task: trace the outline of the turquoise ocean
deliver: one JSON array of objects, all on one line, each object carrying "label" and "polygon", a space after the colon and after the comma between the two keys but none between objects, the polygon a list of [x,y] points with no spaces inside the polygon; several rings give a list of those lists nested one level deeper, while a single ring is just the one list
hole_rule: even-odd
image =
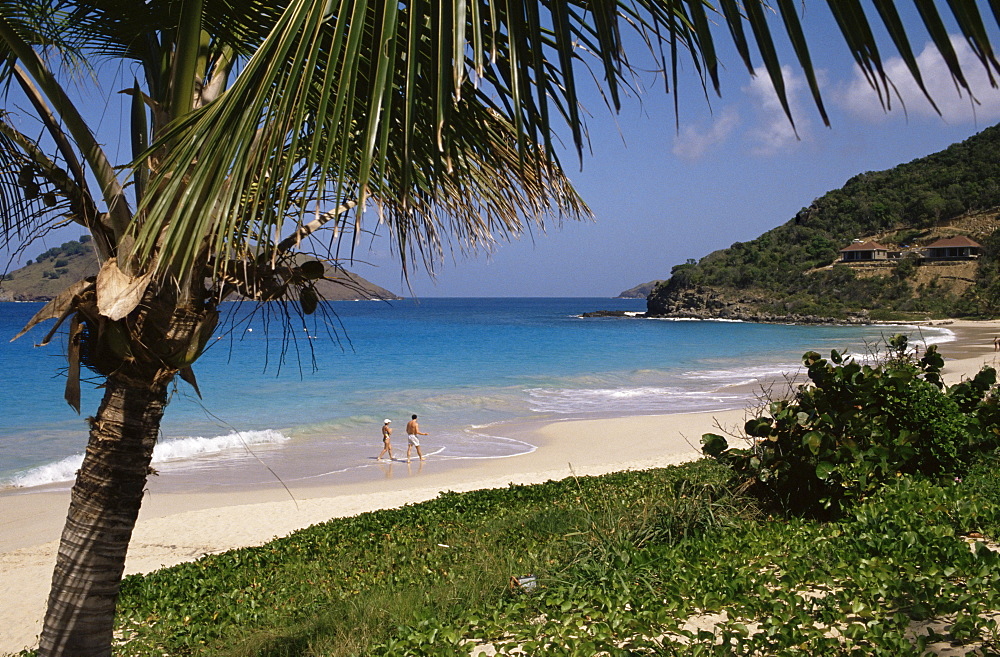
[{"label": "turquoise ocean", "polygon": [[[331,302],[319,313],[288,328],[276,305],[226,304],[217,337],[194,367],[203,398],[181,381],[172,392],[153,466],[162,473],[205,487],[283,480],[328,483],[375,467],[383,419],[393,419],[396,455],[405,454],[404,424],[414,412],[419,415],[429,462],[513,457],[537,448],[519,427],[543,421],[720,410],[753,404],[755,382],[799,371],[803,352],[839,350],[863,356],[900,328],[881,326],[811,326],[624,318],[581,318],[581,313],[598,310],[644,311],[645,300],[594,298],[429,298],[388,302]],[[88,441],[85,417],[96,412],[102,392],[86,380],[80,416],[62,400],[65,373],[64,338],[58,335],[48,347],[36,347],[52,323],[37,327],[17,341],[8,342],[42,305],[33,303],[0,303],[0,359],[6,384],[0,388],[0,490],[27,492],[69,485]],[[946,329],[926,329],[913,339],[944,343],[954,338]]]}]

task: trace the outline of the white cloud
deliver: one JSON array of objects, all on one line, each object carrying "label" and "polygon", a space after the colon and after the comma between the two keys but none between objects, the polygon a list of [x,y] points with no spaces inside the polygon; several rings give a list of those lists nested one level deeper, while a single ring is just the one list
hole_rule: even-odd
[{"label": "white cloud", "polygon": [[744,88],[754,105],[759,122],[746,134],[751,141],[751,152],[756,155],[770,156],[793,147],[806,138],[811,127],[811,121],[805,117],[809,113],[800,98],[801,91],[807,88],[804,78],[794,74],[790,66],[784,65],[781,69],[789,106],[795,121],[794,127],[789,121],[780,102],[766,69],[762,66],[755,69],[755,75],[748,86]]},{"label": "white cloud", "polygon": [[734,108],[726,108],[712,123],[706,131],[701,131],[697,128],[685,125],[675,137],[672,152],[683,159],[688,160],[695,160],[700,158],[710,149],[725,142],[741,122]]},{"label": "white cloud", "polygon": [[[1000,120],[1000,90],[991,87],[982,65],[964,39],[953,35],[951,40],[970,86],[979,104],[974,104],[966,93],[959,94],[945,63],[936,47],[928,43],[918,55],[917,60],[925,85],[941,112],[941,118],[949,124],[973,123],[988,124]],[[885,69],[903,101],[903,107],[895,95],[891,99],[892,112],[888,114],[883,111],[875,92],[868,84],[857,66],[854,70],[854,77],[844,91],[838,95],[838,103],[851,113],[867,121],[882,121],[893,116],[903,116],[903,108],[909,118],[937,117],[936,113],[921,91],[901,58],[893,57],[885,62]]]},{"label": "white cloud", "polygon": [[782,66],[786,95],[795,123],[793,127],[784,111],[765,68],[761,66],[755,69],[755,75],[743,89],[749,104],[741,104],[741,109],[731,106],[726,108],[705,131],[693,126],[684,126],[674,140],[672,152],[683,159],[694,160],[703,156],[712,149],[721,146],[739,129],[744,126],[742,136],[752,155],[771,156],[797,146],[808,138],[812,123],[807,117],[815,109],[804,100],[803,92],[808,90],[804,77],[795,74],[790,66]]}]

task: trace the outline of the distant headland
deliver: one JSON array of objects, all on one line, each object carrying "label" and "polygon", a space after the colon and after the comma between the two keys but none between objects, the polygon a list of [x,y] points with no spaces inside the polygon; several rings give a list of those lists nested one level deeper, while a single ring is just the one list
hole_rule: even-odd
[{"label": "distant headland", "polygon": [[[947,317],[988,318],[1000,316],[1000,157],[1000,126],[994,126],[944,150],[883,171],[861,173],[806,206],[785,223],[748,242],[735,242],[729,247],[672,267],[669,278],[640,285],[622,292],[619,297],[648,299],[645,317],[712,319],[784,323],[868,323],[892,321],[922,321]],[[616,316],[612,311],[584,316]]]},{"label": "distant headland", "polygon": [[[43,253],[23,267],[5,274],[0,281],[0,301],[48,301],[54,298],[71,284],[98,274],[98,261],[89,235],[83,235],[78,240],[66,242]],[[319,297],[329,301],[354,300],[397,300],[401,297],[349,271],[326,264],[326,277],[317,281],[316,286]]]}]

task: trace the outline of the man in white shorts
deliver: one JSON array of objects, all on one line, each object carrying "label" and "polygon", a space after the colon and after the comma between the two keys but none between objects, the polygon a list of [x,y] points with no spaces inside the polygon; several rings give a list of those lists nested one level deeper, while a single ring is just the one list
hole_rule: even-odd
[{"label": "man in white shorts", "polygon": [[406,426],[406,430],[408,443],[407,452],[407,462],[410,461],[411,448],[415,447],[420,460],[424,460],[421,450],[418,436],[429,434],[420,431],[417,419],[417,415],[413,414],[411,419]]}]

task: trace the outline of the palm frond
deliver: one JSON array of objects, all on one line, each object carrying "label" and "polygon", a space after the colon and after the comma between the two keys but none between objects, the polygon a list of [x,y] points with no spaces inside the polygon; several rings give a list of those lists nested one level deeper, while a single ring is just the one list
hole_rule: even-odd
[{"label": "palm frond", "polygon": [[[56,77],[19,29],[19,25],[8,21],[4,15],[0,14],[0,40],[10,51],[15,64],[10,64],[10,75],[16,74],[15,66],[22,67],[32,78],[40,93],[33,101],[37,107],[47,99],[49,105],[40,110],[40,115],[59,116],[60,124],[52,138],[58,142],[61,135],[70,135],[89,167],[91,173],[98,181],[108,208],[109,221],[116,239],[124,235],[131,217],[123,188],[110,161],[78,109]],[[50,130],[54,128],[51,121],[48,125]]]},{"label": "palm frond", "polygon": [[[579,104],[576,67],[591,65],[612,109],[616,108],[635,66],[623,50],[622,29],[635,30],[675,89],[680,57],[690,57],[705,89],[718,89],[716,32],[727,33],[748,70],[755,71],[753,44],[789,120],[793,119],[784,84],[779,37],[787,38],[822,118],[828,122],[803,29],[792,0],[778,0],[779,17],[764,0],[719,0],[719,10],[702,0],[567,0],[559,3],[516,0],[476,0],[391,2],[383,0],[290,0],[230,89],[218,101],[172,124],[158,145],[170,145],[152,182],[137,235],[141,255],[180,272],[194,265],[204,248],[220,257],[236,248],[272,252],[287,222],[306,223],[307,208],[350,200],[371,201],[392,224],[401,252],[424,257],[443,249],[443,235],[450,232],[468,245],[524,230],[538,208],[513,200],[512,188],[543,195],[544,213],[575,215],[581,207],[565,183],[554,144],[559,128],[567,124],[579,154],[587,133]],[[867,10],[858,0],[828,0],[845,45],[888,109],[892,88]],[[975,2],[948,0],[959,26],[988,70],[997,64]],[[916,0],[922,17],[960,87],[968,88],[932,0]],[[894,47],[915,71],[916,62],[891,2],[876,0],[873,14],[885,24]],[[360,235],[363,212],[354,213],[352,232]],[[452,224],[444,213],[456,213]]]},{"label": "palm frond", "polygon": [[[577,39],[596,40],[613,99],[624,71],[614,2],[602,4],[597,27],[587,21],[587,3],[570,3],[559,33],[543,26],[551,22],[517,2],[479,2],[479,14],[460,3],[446,11],[438,2],[415,2],[403,9],[391,2],[294,2],[221,101],[174,125],[161,143],[177,144],[162,165],[173,177],[161,179],[138,239],[145,257],[162,247],[171,256],[161,261],[180,271],[192,265],[205,239],[217,255],[230,248],[226,234],[263,236],[286,219],[294,197],[302,208],[317,199],[371,198],[383,212],[397,204],[409,212],[428,207],[425,182],[472,172],[457,170],[454,150],[444,139],[445,132],[456,134],[473,105],[489,109],[512,129],[481,131],[473,140],[485,149],[505,152],[504,167],[492,171],[496,181],[524,183],[521,197],[542,188],[545,199],[568,199],[560,182],[558,194],[540,187],[562,176],[553,142],[552,104],[572,125],[579,148],[584,133],[574,88],[562,84],[579,55],[574,49]],[[433,191],[439,199],[450,188],[469,201],[433,202],[439,207],[468,208],[464,215],[480,230],[493,224],[473,219],[483,198],[486,216],[505,217],[503,232],[515,229],[510,220],[513,195],[483,188],[488,160],[479,157],[474,178]],[[459,20],[482,51],[455,54],[454,27]],[[261,209],[269,203],[273,209],[253,215],[262,222],[255,231],[236,229],[248,206]],[[473,16],[489,13],[497,21],[489,32],[468,24]],[[517,161],[505,161],[510,148],[489,143],[489,139],[514,139]],[[574,194],[568,206],[555,210],[577,215],[580,205]],[[391,175],[408,183],[384,193]],[[302,172],[323,177],[303,183],[298,177]],[[424,232],[434,245],[438,235]],[[169,219],[159,212],[172,207]],[[470,82],[469,71],[481,71]]]},{"label": "palm frond", "polygon": [[[60,60],[60,66],[73,69],[73,63],[82,60],[81,54],[70,40],[66,39],[65,22],[66,16],[61,2],[42,2],[27,0],[0,0],[0,14],[9,30],[22,42],[35,48],[39,57]],[[13,46],[5,39],[0,39],[0,85],[9,82],[12,76],[13,66],[18,55]]]},{"label": "palm frond", "polygon": [[22,241],[42,228],[55,222],[81,221],[75,210],[79,209],[81,201],[79,191],[68,175],[55,163],[48,159],[43,150],[32,140],[18,131],[6,121],[6,117],[0,115],[0,245],[7,246],[12,243]]}]

